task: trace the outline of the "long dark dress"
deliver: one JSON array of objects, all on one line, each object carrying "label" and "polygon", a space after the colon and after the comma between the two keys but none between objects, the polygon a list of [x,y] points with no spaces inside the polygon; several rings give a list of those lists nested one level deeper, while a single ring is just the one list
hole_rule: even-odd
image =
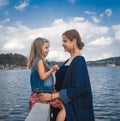
[{"label": "long dark dress", "polygon": [[[65,75],[62,85],[62,86],[59,92],[61,100],[62,100],[66,111],[66,121],[94,121],[93,103],[92,96],[92,92],[90,83],[89,76],[86,64],[86,62],[83,56],[76,56],[71,63],[66,72]],[[57,83],[56,84],[57,86]]]}]

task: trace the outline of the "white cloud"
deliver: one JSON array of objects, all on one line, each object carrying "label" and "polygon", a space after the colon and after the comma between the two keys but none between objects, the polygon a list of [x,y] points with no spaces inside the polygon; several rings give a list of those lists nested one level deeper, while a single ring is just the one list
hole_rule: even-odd
[{"label": "white cloud", "polygon": [[10,22],[10,18],[6,18],[5,20],[1,21],[0,20],[0,24],[5,24],[9,22]]},{"label": "white cloud", "polygon": [[14,8],[21,11],[26,8],[29,4],[29,2],[25,1],[23,1],[23,2],[16,6],[14,6]]},{"label": "white cloud", "polygon": [[101,21],[98,17],[97,19],[97,16],[92,16],[92,20],[96,23],[99,23]]},{"label": "white cloud", "polygon": [[97,23],[101,22],[102,18],[106,15],[108,17],[110,17],[112,14],[112,10],[108,8],[109,9],[106,9],[102,14],[101,12],[98,16],[96,12],[92,11],[85,11],[86,14],[90,15],[93,22]]},{"label": "white cloud", "polygon": [[106,9],[105,12],[105,13],[109,18],[112,14],[112,10],[110,9]]},{"label": "white cloud", "polygon": [[75,3],[77,1],[75,0],[67,0],[71,3]]},{"label": "white cloud", "polygon": [[114,25],[113,24],[112,29],[115,30],[115,39],[119,41],[117,42],[120,42],[120,24],[118,25]]},{"label": "white cloud", "polygon": [[64,24],[64,23],[63,19],[58,19],[53,21],[55,22],[52,24],[57,25]]},{"label": "white cloud", "polygon": [[69,57],[68,53],[65,53],[62,48],[60,51],[56,50],[50,50],[50,51],[47,57],[50,61],[56,60],[60,61],[67,60],[65,59],[69,58]]},{"label": "white cloud", "polygon": [[83,17],[76,17],[73,19],[72,17],[73,21],[74,22],[81,22],[85,21],[85,18]]},{"label": "white cloud", "polygon": [[112,38],[108,37],[107,38],[103,37],[99,38],[95,39],[97,40],[92,41],[89,43],[88,44],[88,45],[101,46],[108,45],[112,44],[113,41]]},{"label": "white cloud", "polygon": [[[63,32],[69,29],[77,29],[80,34],[82,39],[85,44],[85,48],[83,48],[83,54],[88,58],[86,59],[92,58],[93,60],[97,58],[100,54],[99,55],[95,53],[97,47],[98,51],[98,53],[100,53],[104,54],[104,47],[107,48],[109,47],[105,45],[110,45],[113,41],[109,32],[116,31],[120,30],[118,28],[117,30],[117,25],[113,27],[113,29],[110,28],[106,26],[100,26],[93,23],[89,21],[82,17],[74,17],[76,18],[72,18],[68,21],[64,21],[63,19],[56,19],[50,27],[36,28],[32,29],[26,26],[25,26],[19,22],[17,22],[15,26],[5,26],[4,24],[0,24],[0,52],[11,52],[23,54],[23,55],[28,56],[30,49],[31,44],[35,38],[39,37],[43,37],[49,40],[50,42],[50,51],[48,57],[49,60],[63,61],[67,59],[68,58],[68,54],[64,52],[64,50],[62,46],[61,47],[62,42],[62,38],[61,36]],[[102,50],[98,50],[99,46],[98,45],[102,46]],[[91,54],[93,51],[94,55]],[[93,49],[88,49],[91,48]]]},{"label": "white cloud", "polygon": [[9,26],[5,26],[1,25],[0,28],[0,43],[1,41],[0,48],[1,52],[16,52],[21,53],[21,51],[23,51],[22,54],[26,54],[25,50],[26,51],[28,51],[28,49],[29,43],[27,42],[31,41],[26,37],[28,37],[30,29],[27,29],[27,27],[20,25],[16,25],[15,27]]},{"label": "white cloud", "polygon": [[85,11],[85,15],[86,14],[90,15],[93,22],[98,23],[102,20],[98,17],[97,16],[96,12],[92,11]]},{"label": "white cloud", "polygon": [[112,10],[108,8],[109,9],[106,9],[102,14],[101,12],[99,16],[101,20],[104,16],[110,17],[112,14]]},{"label": "white cloud", "polygon": [[96,15],[96,12],[92,11],[85,11],[86,14],[92,15]]},{"label": "white cloud", "polygon": [[7,6],[9,4],[9,0],[0,0],[0,8],[3,7]]},{"label": "white cloud", "polygon": [[13,39],[12,41],[5,43],[3,47],[3,50],[9,50],[7,51],[11,50],[9,51],[13,50],[17,50],[19,49],[17,48],[22,49],[25,47],[20,43],[17,41],[15,43]]},{"label": "white cloud", "polygon": [[109,30],[109,28],[105,26],[98,26],[93,24],[90,26],[88,27],[92,27],[88,29],[91,30],[88,32],[92,32],[95,37],[95,35],[94,34],[98,35],[107,34]]}]

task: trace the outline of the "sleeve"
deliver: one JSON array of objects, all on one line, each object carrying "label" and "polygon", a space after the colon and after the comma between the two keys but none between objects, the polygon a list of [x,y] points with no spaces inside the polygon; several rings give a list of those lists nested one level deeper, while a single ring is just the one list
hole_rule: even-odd
[{"label": "sleeve", "polygon": [[68,97],[67,93],[67,89],[61,89],[63,90],[59,91],[60,99],[66,104],[72,100]]},{"label": "sleeve", "polygon": [[59,92],[60,96],[60,97],[64,103],[68,103],[71,99],[78,97],[81,95],[81,96],[85,94],[85,82],[86,84],[85,79],[85,78],[87,71],[86,73],[87,66],[86,68],[86,63],[83,57],[79,57],[81,58],[76,58],[76,60],[74,60],[74,62],[72,66],[70,75],[71,75],[69,79],[70,79],[70,84],[69,88],[65,89],[63,89]]}]

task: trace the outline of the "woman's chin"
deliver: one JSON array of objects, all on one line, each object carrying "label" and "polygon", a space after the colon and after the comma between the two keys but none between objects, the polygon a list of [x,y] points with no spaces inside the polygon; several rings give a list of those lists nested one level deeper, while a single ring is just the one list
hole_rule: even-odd
[{"label": "woman's chin", "polygon": [[64,48],[64,51],[67,52],[67,50],[68,49]]}]

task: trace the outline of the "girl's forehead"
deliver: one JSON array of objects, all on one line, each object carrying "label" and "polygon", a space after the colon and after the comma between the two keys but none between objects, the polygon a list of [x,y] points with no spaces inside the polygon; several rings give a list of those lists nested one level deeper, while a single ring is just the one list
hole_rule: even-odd
[{"label": "girl's forehead", "polygon": [[45,42],[44,41],[43,46],[49,46],[49,42]]}]

